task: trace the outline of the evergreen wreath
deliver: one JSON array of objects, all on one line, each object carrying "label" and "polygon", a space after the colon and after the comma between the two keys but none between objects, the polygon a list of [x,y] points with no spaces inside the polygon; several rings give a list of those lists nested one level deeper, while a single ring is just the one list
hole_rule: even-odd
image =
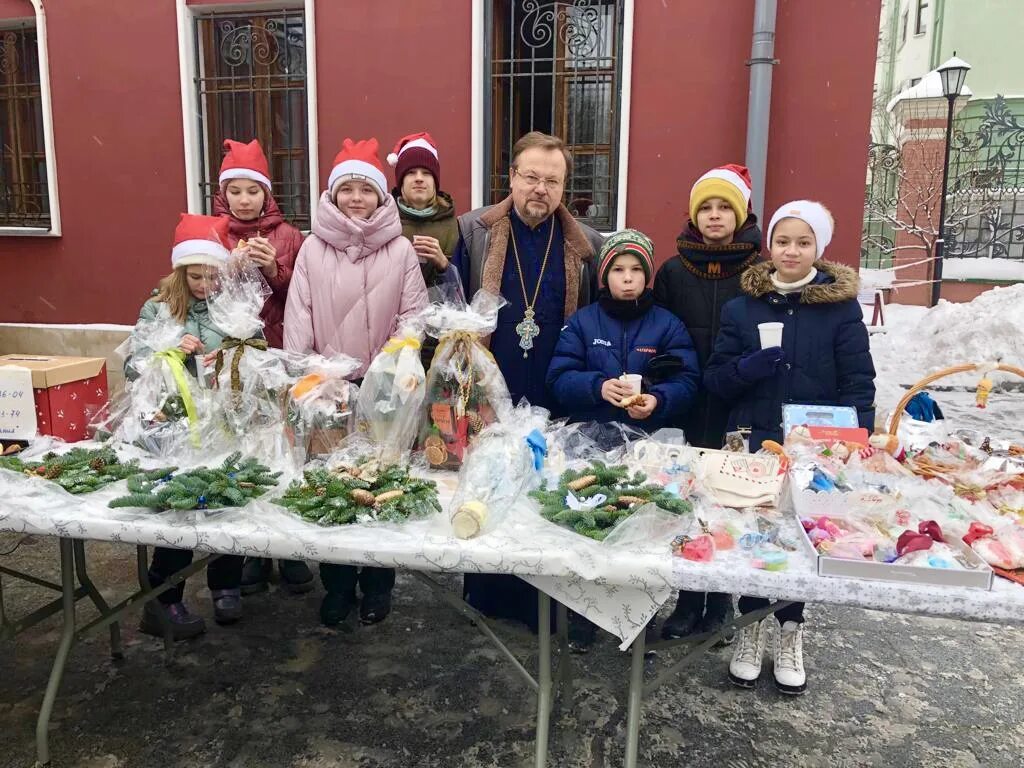
[{"label": "evergreen wreath", "polygon": [[108,507],[146,507],[159,510],[217,509],[227,507],[240,507],[263,494],[270,488],[276,486],[280,472],[274,472],[254,458],[241,459],[241,452],[234,452],[218,468],[201,467],[177,474],[165,474],[158,478],[137,475],[128,479],[128,494],[110,501]]},{"label": "evergreen wreath", "polygon": [[71,494],[89,493],[123,479],[139,476],[148,479],[155,479],[169,474],[174,468],[163,468],[143,471],[136,460],[122,463],[113,449],[108,447],[92,449],[76,447],[63,454],[52,452],[45,454],[41,461],[24,461],[15,456],[0,457],[0,468],[7,469],[41,477],[56,483]]},{"label": "evergreen wreath", "polygon": [[[540,503],[542,517],[561,526],[598,541],[604,540],[617,523],[627,518],[640,506],[651,502],[669,513],[680,515],[692,513],[692,503],[667,492],[661,485],[649,483],[643,471],[630,476],[627,468],[622,465],[608,466],[602,462],[596,461],[584,468],[564,471],[556,487],[548,490],[534,490],[529,495]],[[581,503],[582,509],[570,509],[566,500],[571,492]],[[597,505],[587,504],[600,495],[607,497]]]},{"label": "evergreen wreath", "polygon": [[334,469],[316,468],[305,471],[303,479],[294,481],[283,496],[273,501],[303,518],[323,526],[344,525],[358,522],[361,516],[380,522],[399,522],[426,517],[441,510],[434,481],[411,477],[406,467],[394,465],[379,469],[374,461],[363,461]]}]

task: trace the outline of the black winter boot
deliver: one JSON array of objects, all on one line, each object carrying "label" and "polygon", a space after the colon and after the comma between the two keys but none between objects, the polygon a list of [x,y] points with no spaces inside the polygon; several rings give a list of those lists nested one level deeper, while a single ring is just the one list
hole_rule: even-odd
[{"label": "black winter boot", "polygon": [[683,638],[693,634],[697,631],[704,612],[705,593],[701,592],[681,591],[678,596],[677,603],[672,613],[662,626],[661,633],[662,638],[667,640]]}]

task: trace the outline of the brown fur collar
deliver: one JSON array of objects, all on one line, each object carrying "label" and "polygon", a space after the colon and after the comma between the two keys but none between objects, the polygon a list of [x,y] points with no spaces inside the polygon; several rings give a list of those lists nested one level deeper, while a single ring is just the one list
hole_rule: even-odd
[{"label": "brown fur collar", "polygon": [[[837,303],[856,298],[859,285],[859,278],[855,270],[843,265],[822,260],[817,260],[814,265],[818,272],[832,277],[832,282],[811,284],[805,287],[801,293],[800,302],[806,304],[826,304]],[[741,276],[741,287],[744,292],[756,298],[776,291],[770,277],[774,269],[770,261],[751,266]]]},{"label": "brown fur collar", "polygon": [[[511,227],[510,214],[513,206],[511,195],[482,215],[480,220],[490,231],[489,247],[485,259],[481,283],[483,289],[495,294],[501,294],[501,284]],[[582,262],[592,260],[594,253],[588,240],[577,222],[563,204],[555,211],[561,224],[564,242],[564,261],[566,285],[564,319],[569,317],[577,310]]]}]

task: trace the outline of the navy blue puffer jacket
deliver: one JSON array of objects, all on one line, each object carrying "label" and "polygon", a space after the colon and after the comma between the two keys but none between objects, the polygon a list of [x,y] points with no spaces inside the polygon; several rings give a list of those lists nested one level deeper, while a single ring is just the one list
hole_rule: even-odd
[{"label": "navy blue puffer jacket", "polygon": [[[621,320],[611,316],[599,302],[576,311],[562,330],[547,375],[547,384],[554,397],[574,422],[621,422],[649,432],[664,426],[684,415],[694,399],[700,380],[698,360],[690,336],[682,322],[666,309],[652,305],[649,310],[635,319]],[[647,374],[648,362],[658,355],[673,355],[682,362],[682,369],[664,380],[648,384],[645,377],[645,391],[658,399],[658,406],[648,419],[641,421],[630,419],[626,411],[605,401],[601,395],[601,385],[608,379],[627,373]]]},{"label": "navy blue puffer jacket", "polygon": [[[757,451],[764,439],[782,440],[782,405],[787,403],[844,405],[857,408],[860,425],[872,432],[874,424],[875,372],[870,352],[868,336],[857,299],[858,278],[854,269],[818,260],[816,278],[800,292],[786,295],[776,292],[770,278],[772,265],[766,262],[747,269],[740,284],[746,294],[731,301],[723,307],[721,327],[703,379],[707,388],[731,404],[728,428],[751,427],[750,448]],[[783,360],[774,376],[755,382],[746,381],[737,369],[739,358],[760,349],[758,323],[783,322]]]}]

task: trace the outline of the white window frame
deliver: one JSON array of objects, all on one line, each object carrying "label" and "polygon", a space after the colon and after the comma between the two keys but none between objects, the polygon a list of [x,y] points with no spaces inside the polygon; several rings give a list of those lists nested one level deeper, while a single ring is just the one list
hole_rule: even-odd
[{"label": "white window frame", "polygon": [[[471,131],[471,202],[474,209],[484,205],[484,96],[485,78],[483,54],[484,46],[484,8],[482,2],[472,2]],[[620,118],[618,148],[617,206],[615,225],[616,230],[625,229],[628,183],[629,139],[635,0],[623,0],[623,32],[621,66]]]},{"label": "white window frame", "polygon": [[303,7],[305,34],[307,113],[307,141],[309,170],[310,219],[315,217],[320,195],[318,138],[316,62],[315,0],[286,0],[223,4],[214,2],[200,5],[188,5],[185,0],[175,0],[177,14],[178,51],[182,109],[187,210],[191,213],[200,213],[203,209],[200,187],[205,161],[201,156],[199,130],[194,116],[200,113],[195,93],[196,61],[198,57],[192,32],[195,17],[204,13],[236,11],[240,13]]},{"label": "white window frame", "polygon": [[49,227],[26,227],[0,226],[0,236],[60,237],[62,233],[58,191],[57,170],[53,125],[46,17],[42,0],[30,0],[33,8],[37,47],[42,124],[47,177],[47,187],[50,222]]}]

